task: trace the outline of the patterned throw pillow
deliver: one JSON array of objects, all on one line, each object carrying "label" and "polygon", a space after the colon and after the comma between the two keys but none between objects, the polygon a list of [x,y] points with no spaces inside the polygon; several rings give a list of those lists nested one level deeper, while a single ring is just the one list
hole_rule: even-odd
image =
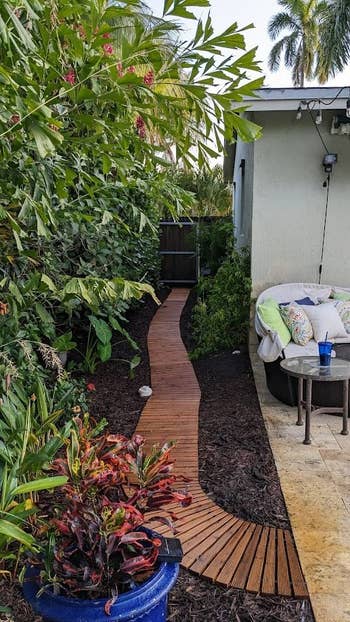
[{"label": "patterned throw pillow", "polygon": [[296,303],[291,303],[287,306],[280,306],[280,312],[283,320],[290,331],[293,341],[297,344],[303,346],[307,344],[313,337],[313,331],[311,323],[303,309]]},{"label": "patterned throw pillow", "polygon": [[344,327],[346,331],[346,333],[350,334],[350,301],[336,300],[338,301],[335,301],[334,305],[344,325]]}]

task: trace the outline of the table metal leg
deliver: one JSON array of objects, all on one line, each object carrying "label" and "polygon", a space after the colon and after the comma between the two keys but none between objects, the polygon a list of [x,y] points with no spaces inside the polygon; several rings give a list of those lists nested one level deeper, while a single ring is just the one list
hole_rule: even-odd
[{"label": "table metal leg", "polygon": [[306,406],[305,429],[305,438],[303,442],[306,446],[311,444],[310,433],[310,425],[312,406],[312,379],[307,378],[306,383]]},{"label": "table metal leg", "polygon": [[303,400],[303,378],[298,378],[298,418],[296,424],[296,425],[301,426],[303,425],[303,408],[302,404]]},{"label": "table metal leg", "polygon": [[349,434],[348,425],[348,411],[349,389],[349,382],[350,381],[346,380],[343,383],[343,428],[341,434],[343,435],[347,435]]}]

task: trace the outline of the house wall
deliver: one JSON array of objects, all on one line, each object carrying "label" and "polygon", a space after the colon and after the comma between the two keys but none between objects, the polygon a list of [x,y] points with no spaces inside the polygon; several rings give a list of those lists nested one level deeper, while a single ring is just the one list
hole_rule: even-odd
[{"label": "house wall", "polygon": [[[251,239],[253,292],[255,296],[268,286],[285,282],[318,282],[327,189],[322,186],[326,178],[321,162],[326,151],[308,114],[304,112],[301,120],[297,122],[295,111],[281,112],[255,112],[253,120],[263,126],[263,138],[254,144],[253,211],[248,206],[248,214],[251,219],[252,235]],[[338,160],[331,178],[324,261],[321,282],[350,287],[350,137],[331,135],[329,130],[334,112],[326,111],[323,115],[323,123],[319,127],[329,151],[338,154]]]},{"label": "house wall", "polygon": [[237,247],[240,248],[251,244],[252,213],[253,195],[254,161],[254,143],[245,143],[238,141],[236,149],[233,183],[233,203],[234,233]]}]

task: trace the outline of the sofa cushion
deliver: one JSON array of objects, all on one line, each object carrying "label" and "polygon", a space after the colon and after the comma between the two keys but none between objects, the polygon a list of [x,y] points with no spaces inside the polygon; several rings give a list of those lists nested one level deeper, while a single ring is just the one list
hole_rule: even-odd
[{"label": "sofa cushion", "polygon": [[258,313],[261,319],[268,328],[272,331],[277,333],[280,339],[283,346],[284,347],[290,342],[291,338],[290,332],[285,324],[282,319],[279,306],[277,302],[272,298],[267,298],[263,303],[258,306]]},{"label": "sofa cushion", "polygon": [[343,338],[348,336],[338,312],[333,303],[325,303],[315,306],[302,306],[311,323],[315,341],[323,341],[326,339]]},{"label": "sofa cushion", "polygon": [[311,323],[307,315],[302,307],[296,303],[292,303],[287,306],[280,306],[280,312],[283,320],[291,333],[292,339],[298,345],[304,346],[313,338],[313,331]]},{"label": "sofa cushion", "polygon": [[292,341],[287,345],[283,352],[285,358],[289,358],[301,356],[318,356],[318,345],[314,339],[311,339],[305,346],[301,346],[297,344]]}]

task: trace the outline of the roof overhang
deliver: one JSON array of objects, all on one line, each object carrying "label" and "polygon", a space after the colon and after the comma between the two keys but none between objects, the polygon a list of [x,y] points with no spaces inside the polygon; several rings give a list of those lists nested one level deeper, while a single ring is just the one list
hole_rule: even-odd
[{"label": "roof overhang", "polygon": [[344,87],[318,87],[296,88],[264,88],[257,91],[255,97],[246,97],[243,102],[248,105],[250,111],[280,111],[297,110],[299,106],[305,106],[314,104],[317,109],[339,109],[346,108],[347,99],[350,99],[350,86]]}]

